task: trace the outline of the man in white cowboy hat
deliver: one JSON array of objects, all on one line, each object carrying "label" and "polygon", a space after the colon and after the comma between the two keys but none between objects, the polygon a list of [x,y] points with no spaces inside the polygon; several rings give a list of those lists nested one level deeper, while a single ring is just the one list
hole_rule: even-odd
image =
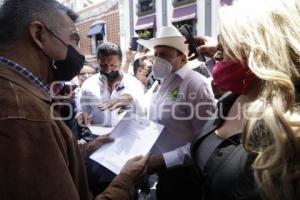
[{"label": "man in white cowboy hat", "polygon": [[155,121],[164,125],[165,127],[153,148],[154,156],[151,156],[148,171],[151,173],[159,171],[158,175],[159,181],[157,187],[157,199],[197,199],[198,188],[193,183],[191,176],[193,172],[190,167],[173,169],[171,168],[182,162],[189,148],[188,144],[195,138],[206,122],[207,118],[213,113],[215,106],[215,100],[209,83],[205,77],[194,71],[189,67],[187,59],[188,47],[185,43],[185,39],[177,29],[173,26],[161,27],[157,38],[147,40],[138,40],[138,43],[149,49],[154,49],[155,58],[152,69],[155,78],[160,81],[157,90],[154,90],[147,113],[149,119]]}]

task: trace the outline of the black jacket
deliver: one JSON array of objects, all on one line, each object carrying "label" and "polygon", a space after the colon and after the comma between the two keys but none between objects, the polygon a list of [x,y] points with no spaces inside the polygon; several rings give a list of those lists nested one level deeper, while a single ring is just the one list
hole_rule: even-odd
[{"label": "black jacket", "polygon": [[214,131],[223,125],[224,121],[221,116],[227,116],[230,109],[239,95],[228,93],[222,97],[218,103],[218,108],[215,114],[215,118],[209,121],[204,127],[198,137],[191,146],[191,154],[199,175],[199,180],[203,195],[203,199],[208,200],[230,200],[254,200],[260,199],[259,194],[256,188],[252,169],[251,165],[255,157],[247,153],[240,142],[240,138],[241,134],[236,134],[229,138],[222,141],[213,152],[207,161],[203,169],[200,169],[197,158],[197,151],[199,146],[207,136],[214,133]]}]

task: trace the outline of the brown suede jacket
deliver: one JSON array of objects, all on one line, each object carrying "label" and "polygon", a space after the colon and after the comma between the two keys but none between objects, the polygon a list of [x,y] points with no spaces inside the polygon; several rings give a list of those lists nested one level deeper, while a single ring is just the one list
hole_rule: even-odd
[{"label": "brown suede jacket", "polygon": [[[11,69],[4,64],[0,64],[0,200],[66,200],[89,200],[88,186],[84,162],[85,146],[79,147],[70,130],[62,121],[54,121],[50,113],[51,103],[51,99],[48,95],[32,82]],[[96,200],[112,199],[115,200],[125,200],[133,198],[134,186],[132,179],[125,174],[118,175],[104,193],[96,197]]]}]

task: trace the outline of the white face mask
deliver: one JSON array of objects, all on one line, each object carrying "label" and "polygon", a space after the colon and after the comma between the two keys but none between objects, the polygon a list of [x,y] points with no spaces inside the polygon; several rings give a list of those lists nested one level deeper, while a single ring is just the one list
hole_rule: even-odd
[{"label": "white face mask", "polygon": [[171,63],[164,59],[159,57],[157,57],[154,62],[152,67],[154,78],[159,80],[163,80],[169,76],[171,74],[173,67]]}]

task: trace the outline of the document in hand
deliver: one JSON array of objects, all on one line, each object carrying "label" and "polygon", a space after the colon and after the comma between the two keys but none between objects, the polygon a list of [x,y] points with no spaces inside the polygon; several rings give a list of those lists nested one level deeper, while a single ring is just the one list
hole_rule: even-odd
[{"label": "document in hand", "polygon": [[115,140],[111,143],[107,143],[103,145],[89,157],[94,160],[113,172],[119,174],[122,168],[127,161],[132,158],[139,155],[145,155],[149,152],[161,133],[163,129],[163,125],[144,119],[134,114],[127,113],[123,119],[119,123],[112,131],[111,135]]},{"label": "document in hand", "polygon": [[105,127],[101,126],[93,125],[88,126],[89,129],[93,135],[97,135],[98,136],[110,134],[115,127],[124,117],[127,113],[127,111],[124,112],[120,114],[117,114],[118,110],[114,110],[116,111],[112,111],[112,114],[114,114],[114,126],[110,127]]}]

